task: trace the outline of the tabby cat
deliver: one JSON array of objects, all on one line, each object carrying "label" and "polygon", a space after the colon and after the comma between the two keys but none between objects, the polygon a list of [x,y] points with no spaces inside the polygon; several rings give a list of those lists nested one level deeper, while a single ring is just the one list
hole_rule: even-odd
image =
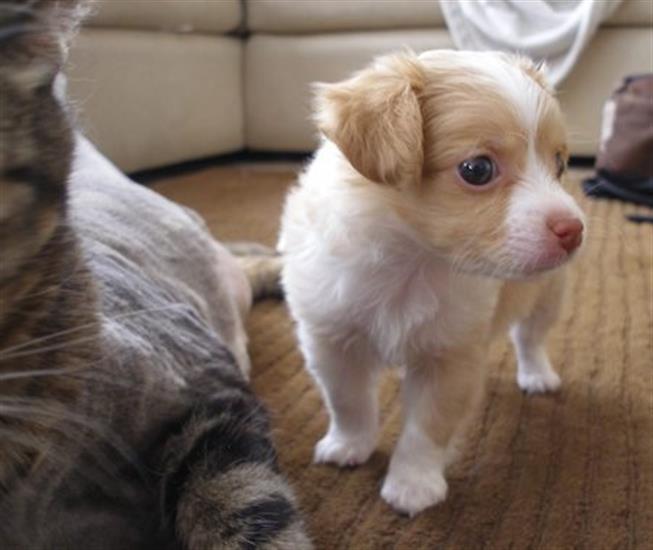
[{"label": "tabby cat", "polygon": [[290,489],[277,467],[266,414],[246,384],[247,361],[243,321],[251,300],[249,283],[231,255],[213,239],[198,217],[124,177],[73,129],[62,91],[60,72],[66,45],[83,10],[75,0],[0,1],[0,549],[151,549],[310,548]]}]

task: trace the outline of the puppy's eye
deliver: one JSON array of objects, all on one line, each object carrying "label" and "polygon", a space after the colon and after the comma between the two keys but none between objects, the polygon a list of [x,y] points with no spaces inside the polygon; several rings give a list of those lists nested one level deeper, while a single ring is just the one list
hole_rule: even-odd
[{"label": "puppy's eye", "polygon": [[566,170],[566,164],[565,159],[564,159],[562,154],[558,152],[555,156],[556,168],[556,176],[559,180],[560,179]]},{"label": "puppy's eye", "polygon": [[474,186],[482,186],[487,184],[495,178],[496,168],[494,162],[487,156],[478,156],[466,160],[458,165],[458,172],[461,178],[467,183]]}]

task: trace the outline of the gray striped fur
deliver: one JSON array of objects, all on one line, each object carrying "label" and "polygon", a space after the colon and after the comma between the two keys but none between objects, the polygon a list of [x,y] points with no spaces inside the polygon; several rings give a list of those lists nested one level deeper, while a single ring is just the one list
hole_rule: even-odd
[{"label": "gray striped fur", "polygon": [[65,104],[54,97],[53,79],[64,58],[59,36],[75,27],[76,1],[39,0],[30,2],[0,2],[0,86],[3,92],[3,123],[0,127],[0,193],[7,199],[0,214],[0,244],[11,265],[0,274],[0,414],[0,549],[189,549],[310,548],[292,491],[279,471],[265,411],[247,385],[234,341],[242,329],[242,308],[222,274],[228,267],[224,248],[214,241],[198,217],[127,179],[69,126]]}]

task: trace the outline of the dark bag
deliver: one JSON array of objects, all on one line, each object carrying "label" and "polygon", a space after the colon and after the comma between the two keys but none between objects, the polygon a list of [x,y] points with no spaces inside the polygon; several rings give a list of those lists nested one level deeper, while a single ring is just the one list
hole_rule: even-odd
[{"label": "dark bag", "polygon": [[586,193],[591,196],[620,199],[648,206],[653,208],[653,75],[627,76],[604,107],[600,148],[596,160],[596,177],[585,180],[583,186]]}]

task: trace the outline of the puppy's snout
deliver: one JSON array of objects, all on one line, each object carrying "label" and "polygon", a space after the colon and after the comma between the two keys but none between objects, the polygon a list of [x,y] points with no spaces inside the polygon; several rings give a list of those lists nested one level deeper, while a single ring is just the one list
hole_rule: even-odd
[{"label": "puppy's snout", "polygon": [[582,241],[584,227],[582,222],[576,218],[553,218],[548,220],[547,224],[549,229],[556,237],[560,246],[569,254],[581,245]]}]

